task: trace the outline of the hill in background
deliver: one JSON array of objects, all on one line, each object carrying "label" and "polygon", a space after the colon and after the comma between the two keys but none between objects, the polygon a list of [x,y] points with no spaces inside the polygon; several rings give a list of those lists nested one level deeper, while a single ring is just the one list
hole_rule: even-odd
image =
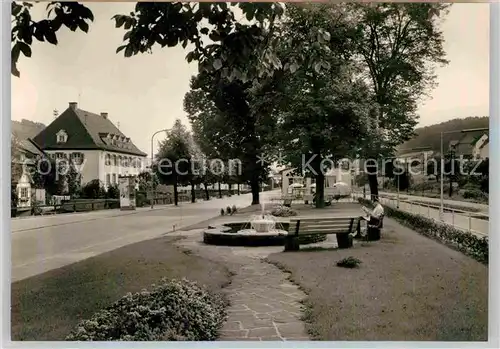
[{"label": "hill in background", "polygon": [[425,147],[430,147],[430,149],[436,152],[440,152],[440,133],[442,132],[457,131],[457,133],[445,134],[443,136],[443,143],[445,148],[447,148],[450,142],[454,140],[459,140],[462,136],[459,131],[466,129],[471,129],[489,127],[489,119],[488,115],[483,117],[471,117],[454,119],[437,124],[415,129],[416,136],[396,148],[401,152],[404,150]]},{"label": "hill in background", "polygon": [[36,122],[31,121],[26,119],[23,119],[20,121],[11,120],[11,131],[18,139],[23,140],[30,138],[33,138],[46,127],[44,124]]}]

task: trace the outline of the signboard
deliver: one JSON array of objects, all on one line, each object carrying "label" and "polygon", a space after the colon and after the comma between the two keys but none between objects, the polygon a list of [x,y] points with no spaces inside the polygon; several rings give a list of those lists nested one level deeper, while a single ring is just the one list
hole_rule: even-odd
[{"label": "signboard", "polygon": [[135,210],[136,205],[135,194],[135,177],[129,176],[120,176],[118,179],[119,188],[120,196],[120,210]]}]

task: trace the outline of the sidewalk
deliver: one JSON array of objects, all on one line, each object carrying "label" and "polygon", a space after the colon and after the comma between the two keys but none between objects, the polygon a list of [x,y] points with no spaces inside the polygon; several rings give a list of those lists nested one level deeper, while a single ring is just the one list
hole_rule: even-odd
[{"label": "sidewalk", "polygon": [[186,238],[175,243],[184,249],[188,249],[203,258],[224,263],[233,274],[231,284],[224,289],[230,303],[228,310],[228,317],[220,333],[220,340],[225,341],[305,341],[309,340],[305,325],[301,319],[303,311],[302,301],[306,298],[306,294],[288,280],[288,275],[277,268],[263,260],[270,254],[282,251],[283,246],[253,248],[204,245],[200,238],[202,230],[195,229],[176,233]]},{"label": "sidewalk", "polygon": [[[489,205],[465,201],[453,200],[448,199],[444,199],[443,202],[445,204],[453,205],[478,209],[483,213],[488,214],[489,212]],[[404,193],[400,193],[400,199],[407,199],[429,203],[434,204],[440,204],[440,198],[433,198],[422,196],[413,195],[409,195]],[[398,194],[391,192],[384,192],[382,191],[378,194],[388,196],[395,196]],[[369,191],[367,191],[367,195],[369,196]]]}]

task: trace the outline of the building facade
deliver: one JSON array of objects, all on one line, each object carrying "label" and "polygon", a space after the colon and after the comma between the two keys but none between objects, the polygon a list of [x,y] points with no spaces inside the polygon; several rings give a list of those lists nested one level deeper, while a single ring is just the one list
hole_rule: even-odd
[{"label": "building facade", "polygon": [[146,154],[137,148],[133,143],[130,138],[124,135],[109,119],[107,113],[96,114],[78,108],[77,103],[70,102],[68,108],[33,139],[44,152],[57,161],[66,161],[71,160],[80,175],[82,185],[96,179],[100,180],[105,188],[118,183],[119,175],[137,175],[141,172],[145,165]]}]

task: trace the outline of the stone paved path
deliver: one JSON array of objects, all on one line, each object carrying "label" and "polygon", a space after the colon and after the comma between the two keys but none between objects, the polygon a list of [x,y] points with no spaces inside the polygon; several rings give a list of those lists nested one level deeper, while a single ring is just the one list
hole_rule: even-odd
[{"label": "stone paved path", "polygon": [[221,332],[220,340],[278,341],[301,340],[309,340],[304,324],[301,320],[302,312],[302,306],[301,302],[306,296],[297,286],[288,281],[288,275],[272,265],[261,260],[273,252],[281,251],[283,247],[265,247],[255,248],[212,246],[202,245],[201,229],[177,233],[187,238],[176,243],[183,248],[188,249],[205,258],[225,263],[234,274],[231,284],[225,288],[230,303],[227,320]]}]

